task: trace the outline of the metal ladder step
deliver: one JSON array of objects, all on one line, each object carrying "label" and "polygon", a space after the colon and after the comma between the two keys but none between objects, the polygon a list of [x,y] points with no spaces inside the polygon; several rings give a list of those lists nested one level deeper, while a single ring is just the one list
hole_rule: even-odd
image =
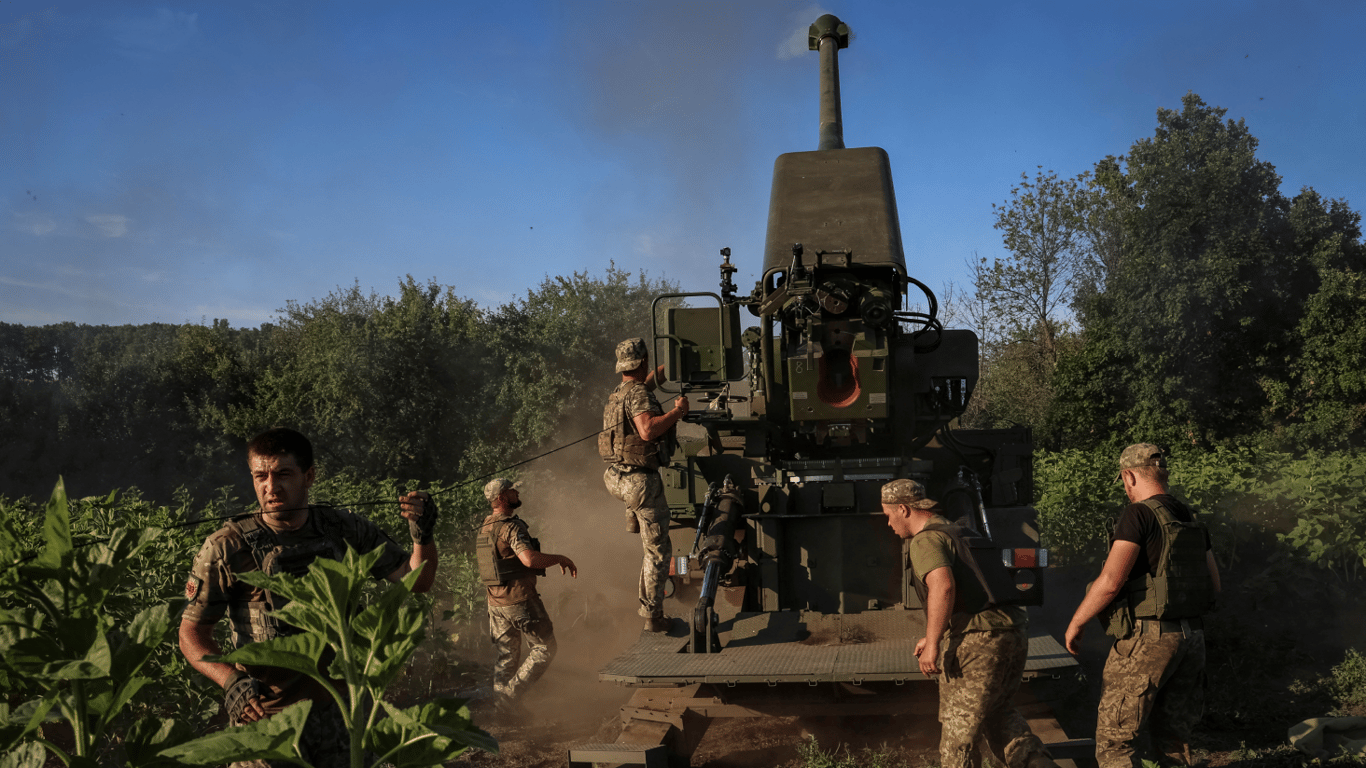
[{"label": "metal ladder step", "polygon": [[575,745],[568,753],[569,768],[594,768],[595,764],[642,766],[646,768],[668,768],[668,749],[663,745],[652,745],[605,743]]}]

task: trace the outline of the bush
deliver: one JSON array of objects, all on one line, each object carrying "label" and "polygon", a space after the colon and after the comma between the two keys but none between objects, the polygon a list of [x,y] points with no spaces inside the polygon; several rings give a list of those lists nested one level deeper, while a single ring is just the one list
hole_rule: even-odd
[{"label": "bush", "polygon": [[1105,558],[1113,522],[1123,503],[1122,487],[1111,482],[1115,471],[1115,457],[1107,453],[1072,449],[1058,452],[1040,452],[1035,455],[1034,474],[1042,544],[1050,550],[1050,563],[1056,565],[1100,562]]},{"label": "bush", "polygon": [[[1172,494],[1190,501],[1211,529],[1216,554],[1225,566],[1233,564],[1251,544],[1279,547],[1288,559],[1327,569],[1347,582],[1359,579],[1366,564],[1366,513],[1361,503],[1366,481],[1360,472],[1361,452],[1313,453],[1297,458],[1287,454],[1221,448],[1209,451],[1174,454],[1170,460]],[[1034,461],[1041,534],[1055,564],[1099,562],[1104,558],[1113,521],[1126,502],[1120,485],[1111,482],[1116,468],[1114,452],[1073,450],[1037,453]]]},{"label": "bush", "polygon": [[1353,648],[1347,651],[1343,661],[1331,670],[1330,692],[1343,709],[1366,708],[1366,657]]}]

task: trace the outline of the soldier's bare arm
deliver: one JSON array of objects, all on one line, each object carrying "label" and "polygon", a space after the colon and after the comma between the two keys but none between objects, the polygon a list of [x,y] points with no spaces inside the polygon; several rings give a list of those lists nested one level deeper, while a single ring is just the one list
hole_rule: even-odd
[{"label": "soldier's bare arm", "polygon": [[[213,637],[214,625],[197,623],[190,621],[182,621],[179,627],[178,635],[179,647],[182,653],[193,668],[213,681],[215,685],[223,689],[238,671],[236,667],[224,663],[206,661],[203,657],[207,655],[219,655],[223,652]],[[242,719],[246,722],[253,722],[266,716],[257,698],[251,698],[247,703],[242,713]]]},{"label": "soldier's bare arm", "polygon": [[939,644],[948,626],[956,596],[956,588],[950,567],[940,567],[929,572],[925,578],[927,591],[926,618],[926,635],[918,642],[915,650],[921,672],[927,676],[940,674],[941,670],[938,665]]},{"label": "soldier's bare arm", "polygon": [[662,436],[689,412],[690,404],[687,397],[680,395],[675,402],[674,407],[666,413],[656,416],[646,412],[635,415],[632,419],[638,435],[644,440],[648,442],[656,440]]},{"label": "soldier's bare arm", "polygon": [[517,553],[518,558],[526,567],[536,569],[544,569],[557,566],[561,568],[562,573],[569,573],[572,577],[577,578],[577,567],[570,558],[562,555],[545,553],[530,549],[525,549]]},{"label": "soldier's bare arm", "polygon": [[1216,597],[1222,592],[1220,573],[1214,556],[1212,550],[1206,550],[1206,562],[1208,571],[1211,579],[1213,595]]},{"label": "soldier's bare arm", "polygon": [[1079,642],[1084,632],[1085,625],[1112,602],[1128,579],[1141,548],[1138,543],[1117,539],[1112,546],[1101,573],[1088,592],[1074,614],[1066,632],[1065,643],[1068,651],[1074,655],[1079,654]]}]

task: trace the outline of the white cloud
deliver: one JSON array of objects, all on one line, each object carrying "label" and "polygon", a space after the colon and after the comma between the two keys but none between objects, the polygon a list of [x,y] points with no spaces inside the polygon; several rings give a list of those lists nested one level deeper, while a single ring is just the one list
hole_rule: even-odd
[{"label": "white cloud", "polygon": [[639,255],[644,256],[653,256],[656,251],[656,246],[654,238],[651,235],[642,233],[635,237],[635,243],[634,252]]},{"label": "white cloud", "polygon": [[128,232],[129,218],[118,214],[94,214],[86,217],[86,221],[98,229],[103,236],[110,238],[124,237]]},{"label": "white cloud", "polygon": [[37,236],[41,236],[50,233],[56,229],[56,222],[49,215],[38,213],[16,212],[12,214],[17,229],[23,232]]}]

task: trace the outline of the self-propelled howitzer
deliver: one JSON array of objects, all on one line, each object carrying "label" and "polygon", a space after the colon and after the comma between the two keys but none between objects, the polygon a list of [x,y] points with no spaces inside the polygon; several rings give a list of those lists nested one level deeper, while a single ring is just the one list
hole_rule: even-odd
[{"label": "self-propelled howitzer", "polygon": [[[690,433],[680,437],[662,474],[674,522],[674,629],[667,634],[645,633],[633,648],[601,670],[601,679],[640,688],[623,712],[623,732],[616,745],[590,745],[571,751],[570,764],[638,760],[659,749],[685,761],[712,717],[918,713],[934,720],[933,684],[919,672],[913,650],[926,625],[908,565],[907,546],[888,526],[880,505],[880,488],[897,477],[921,481],[948,518],[967,524],[976,561],[998,603],[1041,605],[1046,551],[1040,549],[1032,498],[1031,436],[1026,428],[975,430],[955,428],[978,381],[978,340],[972,331],[943,328],[933,291],[907,273],[888,154],[878,147],[845,148],[839,98],[838,51],[850,43],[847,25],[826,14],[810,28],[810,48],[819,52],[821,99],[818,150],[780,155],[775,164],[761,279],[747,296],[736,291],[729,249],[722,249],[720,293],[659,296],[653,343],[673,392],[693,399]],[[1026,675],[1051,675],[1077,666],[1054,638],[1035,626]],[[1065,738],[1050,717],[1032,724],[1045,741]],[[745,312],[758,323],[740,330]],[[911,310],[907,294],[922,298]]]}]

